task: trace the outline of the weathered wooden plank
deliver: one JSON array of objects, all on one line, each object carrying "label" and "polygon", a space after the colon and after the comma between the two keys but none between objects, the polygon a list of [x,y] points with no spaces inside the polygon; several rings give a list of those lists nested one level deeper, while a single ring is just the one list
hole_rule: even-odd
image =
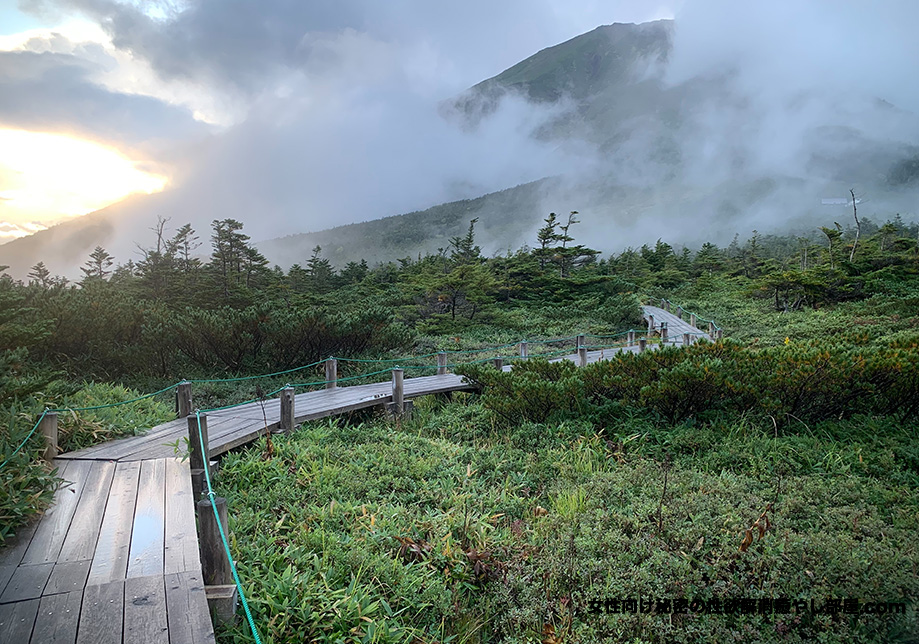
[{"label": "weathered wooden plank", "polygon": [[2,595],[8,583],[16,569],[16,566],[0,566],[0,595]]},{"label": "weathered wooden plank", "polygon": [[164,577],[160,575],[130,578],[125,581],[124,592],[124,619],[123,644],[169,644],[168,623]]},{"label": "weathered wooden plank", "polygon": [[64,476],[65,483],[55,492],[53,503],[43,516],[21,562],[31,564],[56,561],[59,554],[81,495],[83,487],[92,464],[84,461],[75,461],[68,464]]},{"label": "weathered wooden plank", "polygon": [[0,549],[0,566],[9,566],[14,567],[20,564],[40,521],[40,516],[18,529],[14,536],[8,539]]},{"label": "weathered wooden plank", "polygon": [[43,644],[75,644],[76,640],[83,594],[82,590],[42,597],[39,606],[32,635],[32,642]]},{"label": "weathered wooden plank", "polygon": [[79,590],[81,593],[85,585],[90,570],[91,560],[86,559],[82,561],[62,562],[58,562],[55,564],[49,579],[43,591],[43,595],[48,595],[75,591]]},{"label": "weathered wooden plank", "polygon": [[84,592],[77,637],[77,644],[121,644],[123,631],[124,603],[125,596],[124,581],[116,581],[98,585],[88,586]]},{"label": "weathered wooden plank", "polygon": [[12,644],[24,644],[29,642],[39,607],[40,601],[38,598],[9,604],[0,605],[0,642]]},{"label": "weathered wooden plank", "polygon": [[166,484],[165,534],[165,550],[164,571],[167,575],[187,571],[200,571],[200,562],[198,552],[194,505],[192,496],[191,477],[188,463],[168,458],[165,462]]},{"label": "weathered wooden plank", "polygon": [[153,575],[162,575],[164,570],[165,504],[165,460],[141,461],[141,470],[133,522],[127,574],[128,579]]},{"label": "weathered wooden plank", "polygon": [[21,565],[16,568],[0,599],[0,603],[11,603],[41,597],[43,589],[47,583],[54,566],[53,561],[39,564]]},{"label": "weathered wooden plank", "polygon": [[[157,426],[141,436],[125,438],[110,442],[96,448],[91,452],[75,452],[68,455],[72,458],[76,455],[116,460],[120,460],[152,446],[158,447],[187,435],[187,419],[170,421],[163,425]],[[222,419],[215,418],[214,425],[220,423]]]},{"label": "weathered wooden plank", "polygon": [[110,490],[87,584],[103,584],[118,580],[123,580],[126,576],[135,506],[140,472],[140,463],[119,463],[116,468]]},{"label": "weathered wooden plank", "polygon": [[169,421],[163,424],[155,426],[144,433],[140,435],[120,438],[97,445],[59,455],[59,458],[68,459],[94,459],[105,453],[124,445],[128,445],[142,439],[151,439],[163,434],[167,434],[175,430],[179,423],[183,421],[175,420]]},{"label": "weathered wooden plank", "polygon": [[204,586],[200,572],[182,572],[173,574],[167,574],[165,578],[166,590],[166,599],[170,640],[170,644],[212,644],[215,640]]},{"label": "weathered wooden plank", "polygon": [[147,447],[136,453],[120,458],[118,462],[129,462],[160,459],[173,459],[177,456],[173,447],[166,445],[155,445]]},{"label": "weathered wooden plank", "polygon": [[96,461],[92,464],[77,507],[58,559],[59,562],[70,562],[91,559],[95,549],[115,470],[115,462]]}]

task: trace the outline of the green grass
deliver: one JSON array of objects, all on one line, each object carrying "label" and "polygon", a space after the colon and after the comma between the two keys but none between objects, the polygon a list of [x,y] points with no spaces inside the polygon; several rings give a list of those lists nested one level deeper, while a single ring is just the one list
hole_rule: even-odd
[{"label": "green grass", "polygon": [[[629,615],[608,616],[587,611],[589,600],[631,596],[729,598],[859,598],[864,601],[911,601],[919,592],[919,549],[913,537],[919,516],[919,451],[912,445],[917,425],[900,426],[885,418],[858,418],[775,435],[771,428],[739,420],[667,427],[640,420],[601,430],[573,421],[559,426],[525,424],[512,431],[502,430],[473,396],[456,395],[453,403],[419,400],[415,419],[398,427],[380,420],[350,426],[337,421],[308,424],[290,437],[274,437],[275,454],[266,460],[263,442],[224,458],[217,491],[229,499],[232,547],[264,642],[511,642],[540,641],[548,628],[562,641],[685,642],[719,641],[776,642],[915,641],[919,627],[914,611],[903,617]],[[745,533],[768,506],[769,529],[744,552],[739,549]],[[242,623],[219,633],[220,642],[251,642],[247,627]]]}]

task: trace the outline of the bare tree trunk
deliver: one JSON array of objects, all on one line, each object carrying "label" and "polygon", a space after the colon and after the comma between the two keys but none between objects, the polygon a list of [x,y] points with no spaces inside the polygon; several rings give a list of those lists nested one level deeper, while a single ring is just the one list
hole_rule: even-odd
[{"label": "bare tree trunk", "polygon": [[855,219],[856,225],[856,235],[854,243],[852,249],[850,253],[849,262],[852,263],[859,239],[860,235],[860,222],[857,216],[856,198],[854,192],[854,190],[850,189],[850,193],[852,197],[853,215]]}]

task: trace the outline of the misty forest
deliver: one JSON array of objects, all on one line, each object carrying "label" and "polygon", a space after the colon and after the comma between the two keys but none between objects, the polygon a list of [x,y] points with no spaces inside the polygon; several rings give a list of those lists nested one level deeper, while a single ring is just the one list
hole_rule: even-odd
[{"label": "misty forest", "polygon": [[[706,28],[715,18],[688,0],[684,33],[679,19],[604,26],[543,50],[478,84],[445,94],[422,117],[414,98],[393,98],[404,113],[388,133],[357,123],[360,151],[352,158],[338,122],[312,103],[290,108],[287,94],[260,94],[259,56],[224,70],[226,53],[207,52],[209,3],[155,19],[128,4],[90,9],[114,32],[113,44],[147,58],[155,73],[176,80],[170,44],[189,48],[187,78],[232,78],[235,95],[252,97],[247,118],[184,147],[170,161],[187,169],[173,186],[31,231],[0,246],[0,557],[0,644],[41,640],[45,608],[72,595],[85,616],[111,510],[103,503],[85,514],[65,496],[76,461],[50,460],[42,420],[53,411],[58,431],[53,457],[148,433],[183,414],[179,385],[189,385],[195,409],[213,411],[256,402],[265,418],[257,434],[214,457],[213,489],[195,488],[206,500],[227,499],[223,545],[239,575],[222,584],[240,603],[228,618],[213,600],[203,641],[445,644],[627,642],[919,642],[919,227],[919,105],[868,80],[855,96],[789,79],[786,95],[762,81],[775,78],[760,58],[748,58],[750,74],[705,68]],[[301,63],[312,91],[357,119],[359,94],[390,96],[367,78],[407,55],[379,33],[338,25],[334,44],[315,31]],[[405,413],[395,397],[272,432],[267,407],[284,390],[324,392],[333,357],[340,389],[389,381],[394,367],[406,380],[448,372],[462,377],[463,388],[415,397]],[[665,328],[648,322],[645,305],[678,312],[701,336],[669,344]],[[119,589],[125,642],[129,641],[131,611],[157,601],[129,595],[135,552],[132,545]],[[149,443],[187,469],[197,447],[185,436]],[[164,611],[177,615],[168,575],[172,514],[166,493]],[[264,5],[274,39],[294,38],[278,25],[307,20]],[[23,64],[55,61],[37,37],[15,54]],[[438,144],[471,167],[456,175],[429,155]],[[311,136],[324,143],[330,170],[299,155]],[[49,591],[79,564],[87,564],[79,592]],[[83,557],[75,534],[94,520],[102,535]],[[399,146],[417,126],[416,170],[405,164]],[[738,27],[738,52],[763,51]],[[170,616],[157,641],[182,641]],[[72,642],[84,641],[89,623],[74,616]],[[597,354],[579,365],[576,346]],[[146,36],[124,26],[146,20]],[[291,79],[284,91],[310,94]],[[59,518],[69,506],[71,535]]]}]

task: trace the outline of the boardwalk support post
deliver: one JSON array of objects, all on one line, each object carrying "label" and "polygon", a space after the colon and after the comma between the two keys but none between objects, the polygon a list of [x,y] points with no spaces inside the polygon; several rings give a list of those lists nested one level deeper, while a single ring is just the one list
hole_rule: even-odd
[{"label": "boardwalk support post", "polygon": [[390,416],[395,419],[406,419],[411,418],[412,402],[404,400],[404,370],[398,367],[392,369],[392,402],[387,406],[387,410]]},{"label": "boardwalk support post", "polygon": [[447,354],[442,351],[437,354],[437,375],[447,375]]},{"label": "boardwalk support post", "polygon": [[718,328],[715,333],[715,338],[713,338],[717,341],[722,341],[723,339],[723,329],[719,328]]},{"label": "boardwalk support post", "polygon": [[58,455],[58,416],[57,412],[46,412],[40,422],[40,429],[45,441],[45,448],[42,459],[49,463]]},{"label": "boardwalk support post", "polygon": [[678,318],[682,320],[683,318],[684,310],[682,306],[678,306],[676,314]]},{"label": "boardwalk support post", "polygon": [[690,326],[696,328],[697,324],[697,317],[695,313],[691,313],[690,316]]},{"label": "boardwalk support post", "polygon": [[192,398],[191,383],[186,380],[178,384],[176,390],[176,400],[177,418],[183,418],[188,417],[192,412],[193,408],[192,403]]},{"label": "boardwalk support post", "polygon": [[338,377],[337,372],[337,360],[333,357],[331,357],[325,361],[325,389],[333,389],[337,387],[337,381]]},{"label": "boardwalk support post", "polygon": [[[204,472],[206,454],[202,454],[201,446],[203,442],[205,451],[209,451],[209,446],[207,430],[207,418],[206,414],[188,416],[189,463],[191,474],[193,493],[193,499],[200,499],[206,487]],[[200,420],[200,436],[199,433],[199,418]]]},{"label": "boardwalk support post", "polygon": [[655,328],[654,321],[654,316],[650,314],[648,316],[648,333],[649,335],[653,332]]},{"label": "boardwalk support post", "polygon": [[709,321],[708,326],[708,335],[714,339],[715,333],[715,328],[714,321]]},{"label": "boardwalk support post", "polygon": [[684,333],[683,336],[683,345],[686,346],[690,346],[692,343],[692,337],[690,333]]},{"label": "boardwalk support post", "polygon": [[628,332],[628,337],[627,335],[628,341],[627,346],[634,346],[636,338],[636,334],[634,330],[630,329]]},{"label": "boardwalk support post", "polygon": [[496,369],[501,370],[503,370],[503,358],[499,357],[494,359],[493,363]]},{"label": "boardwalk support post", "polygon": [[[210,499],[205,499],[197,502],[202,573],[208,604],[216,623],[230,623],[235,621],[237,602],[237,590],[234,583],[230,563],[220,533]],[[216,497],[212,500],[221,524],[227,532],[227,506],[225,498]]]},{"label": "boardwalk support post", "polygon": [[524,340],[519,343],[519,354],[521,359],[524,360],[528,359],[528,344],[526,340]]},{"label": "boardwalk support post", "polygon": [[668,340],[668,327],[666,322],[661,322],[660,327],[660,332],[661,340],[662,344],[666,344]]},{"label": "boardwalk support post", "polygon": [[643,352],[646,350],[647,344],[647,339],[643,337],[639,339],[638,344],[639,342],[639,352]]},{"label": "boardwalk support post", "polygon": [[278,427],[278,431],[284,433],[289,433],[293,431],[295,424],[295,389],[292,387],[286,387],[280,391],[280,417]]},{"label": "boardwalk support post", "polygon": [[[579,345],[577,350],[578,358],[578,367],[585,367],[587,364],[587,347],[583,344],[583,340],[579,340]],[[584,338],[581,335],[580,338]]]}]

